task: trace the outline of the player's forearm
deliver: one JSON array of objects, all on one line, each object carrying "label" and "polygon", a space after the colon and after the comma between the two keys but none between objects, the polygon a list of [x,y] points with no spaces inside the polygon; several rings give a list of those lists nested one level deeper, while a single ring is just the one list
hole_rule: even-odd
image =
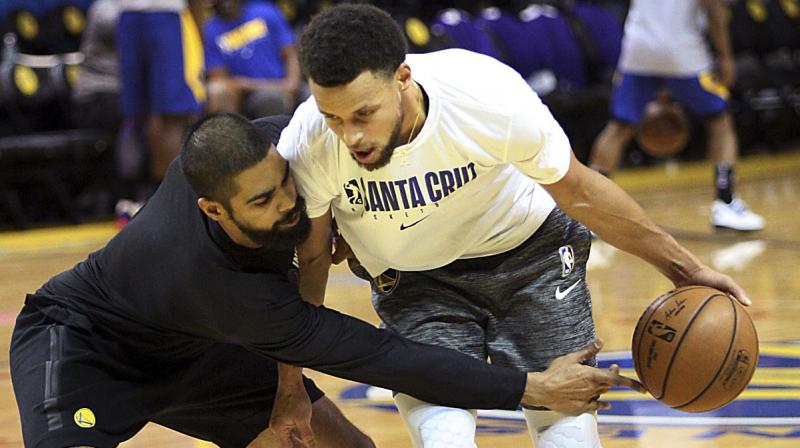
[{"label": "player's forearm", "polygon": [[709,38],[719,58],[731,58],[733,53],[730,38],[728,23],[728,16],[725,5],[719,0],[704,0],[704,5],[706,9],[708,18],[708,28]]},{"label": "player's forearm", "polygon": [[320,217],[311,218],[310,230],[309,235],[305,241],[297,246],[297,251],[299,266],[299,290],[304,300],[318,306],[324,302],[325,293],[329,270],[331,265],[332,249],[331,235],[332,213],[330,209]]},{"label": "player's forearm", "polygon": [[302,379],[302,367],[298,367],[288,364],[278,363],[278,372],[279,374],[278,389],[288,389],[300,387],[304,387]]},{"label": "player's forearm", "polygon": [[324,300],[329,271],[331,264],[331,257],[329,253],[323,253],[311,259],[299,257],[299,287],[302,298],[308,302],[318,306],[323,304]]},{"label": "player's forearm", "polygon": [[[199,31],[201,31],[204,22],[205,12],[204,10],[205,6],[204,2],[200,0],[187,0],[187,8]],[[199,34],[202,40],[203,36],[202,32]]]},{"label": "player's forearm", "polygon": [[681,283],[689,278],[691,273],[700,268],[702,264],[698,259],[652,221],[632,198],[613,182],[574,160],[573,167],[577,180],[568,185],[560,185],[546,186],[565,212],[586,225],[600,236],[605,241],[625,251],[638,256],[654,266],[675,283]]},{"label": "player's forearm", "polygon": [[[277,325],[264,326],[266,332],[258,336],[264,340],[251,348],[263,352],[272,358],[311,368],[332,375],[354,381],[370,384],[405,393],[426,401],[454,407],[490,409],[515,409],[520,402],[526,385],[526,375],[516,370],[493,365],[452,350],[413,342],[359,320],[322,307],[312,309],[305,303],[305,313],[301,313],[299,307],[283,310],[294,321],[291,331],[285,332],[289,326],[287,322]],[[292,335],[283,339],[280,334]]]}]

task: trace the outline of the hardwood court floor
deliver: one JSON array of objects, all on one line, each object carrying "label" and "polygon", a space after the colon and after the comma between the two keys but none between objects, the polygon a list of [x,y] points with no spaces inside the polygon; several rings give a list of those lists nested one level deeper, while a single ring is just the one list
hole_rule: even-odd
[{"label": "hardwood court floor", "polygon": [[[755,301],[750,310],[758,328],[761,341],[761,362],[751,386],[736,403],[714,414],[689,415],[671,412],[654,402],[623,391],[612,391],[605,397],[613,402],[612,410],[600,414],[603,445],[607,448],[714,447],[800,447],[800,258],[800,212],[797,205],[800,194],[800,151],[777,156],[749,158],[739,165],[739,192],[768,222],[767,230],[748,235],[712,231],[708,224],[711,189],[711,167],[705,164],[686,164],[620,173],[615,179],[638,200],[651,216],[708,264],[735,277]],[[111,223],[0,234],[0,343],[4,348],[0,354],[0,447],[22,447],[19,422],[9,377],[7,348],[13,321],[26,292],[34,290],[49,277],[75,264],[114,235]],[[650,301],[670,288],[669,282],[643,262],[600,241],[593,245],[589,277],[599,335],[607,342],[603,361],[629,366],[629,343],[636,319]],[[399,417],[392,409],[386,392],[312,372],[308,373],[380,447],[396,448],[410,446]],[[330,279],[328,305],[376,324],[378,320],[371,308],[366,285],[338,267]],[[481,413],[478,442],[479,447],[531,447],[523,422],[517,413]],[[130,447],[196,447],[212,445],[151,425],[123,446]]]}]

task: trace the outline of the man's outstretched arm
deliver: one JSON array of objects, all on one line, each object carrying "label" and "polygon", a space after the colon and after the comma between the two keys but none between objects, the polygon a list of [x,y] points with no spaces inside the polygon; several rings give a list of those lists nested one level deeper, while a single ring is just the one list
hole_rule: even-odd
[{"label": "man's outstretched arm", "polygon": [[[316,307],[301,300],[289,285],[274,284],[268,289],[280,299],[261,309],[242,310],[244,319],[237,320],[237,342],[281,362],[315,369],[334,376],[390,389],[430,402],[452,407],[490,409],[516,409],[520,403],[573,413],[600,405],[596,397],[614,384],[641,389],[639,384],[621,376],[614,369],[600,369],[580,364],[601,349],[599,343],[575,354],[556,359],[545,372],[526,374],[514,369],[496,366],[453,350],[414,342],[354,318],[323,307]],[[250,304],[265,303],[263,301],[246,301]]]}]

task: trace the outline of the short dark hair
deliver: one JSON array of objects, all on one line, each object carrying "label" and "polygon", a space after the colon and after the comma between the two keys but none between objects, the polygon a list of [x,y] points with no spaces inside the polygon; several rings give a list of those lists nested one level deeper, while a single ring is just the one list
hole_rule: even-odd
[{"label": "short dark hair", "polygon": [[266,135],[242,115],[230,113],[210,114],[191,127],[184,139],[181,149],[181,160],[184,173],[194,192],[199,196],[223,203],[227,209],[230,204],[228,200],[238,192],[234,180],[238,174],[262,161],[267,156],[270,146],[270,142]]},{"label": "short dark hair", "polygon": [[320,86],[329,87],[344,85],[349,83],[364,71],[369,71],[391,75],[404,60],[408,49],[404,34],[397,23],[389,14],[374,6],[363,4],[340,4],[326,10],[314,17],[304,30],[300,39],[299,52],[300,61],[304,74]]}]

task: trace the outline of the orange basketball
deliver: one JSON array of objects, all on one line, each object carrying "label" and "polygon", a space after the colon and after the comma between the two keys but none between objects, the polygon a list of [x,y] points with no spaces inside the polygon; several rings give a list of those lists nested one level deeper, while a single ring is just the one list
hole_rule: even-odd
[{"label": "orange basketball", "polygon": [[700,286],[687,286],[668,292],[652,302],[639,319],[633,335],[632,350],[635,369],[640,380],[652,395],[667,406],[686,412],[704,412],[719,408],[735,399],[746,387],[753,375],[758,359],[758,340],[755,327],[745,308],[734,299],[716,289]]},{"label": "orange basketball", "polygon": [[636,138],[639,145],[644,151],[652,156],[662,158],[671,156],[681,151],[688,142],[690,135],[690,124],[685,112],[679,104],[671,101],[653,100],[646,107],[643,118],[639,126]]}]

